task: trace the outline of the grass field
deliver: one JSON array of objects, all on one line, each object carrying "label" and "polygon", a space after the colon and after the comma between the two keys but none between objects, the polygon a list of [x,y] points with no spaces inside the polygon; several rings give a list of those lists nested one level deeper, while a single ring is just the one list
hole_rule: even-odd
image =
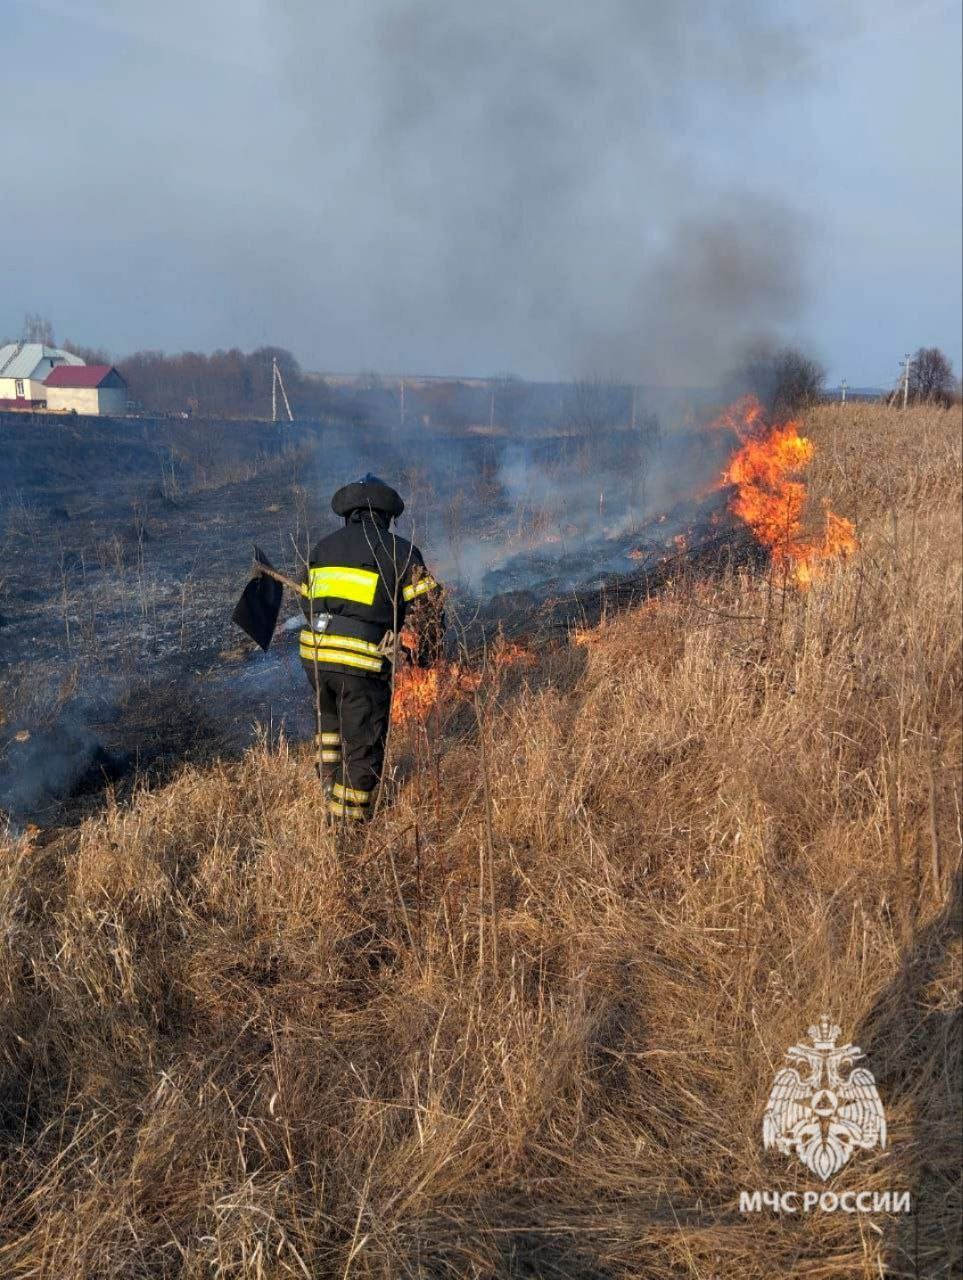
[{"label": "grass field", "polygon": [[[345,839],[325,829],[308,751],[269,741],[237,763],[183,773],[127,808],[111,807],[52,842],[27,836],[0,845],[0,1108],[0,1276],[77,1280],[327,1277],[822,1278],[960,1275],[960,1180],[960,412],[859,405],[815,409],[806,425],[817,446],[812,494],[855,522],[861,548],[803,593],[772,576],[677,581],[663,597],[516,667],[491,665],[476,698],[430,732],[408,727],[395,734],[393,793],[366,835]],[[823,1189],[795,1158],[763,1152],[760,1123],[775,1069],[824,1010],[867,1055],[890,1125],[887,1149],[861,1153],[827,1185],[831,1190],[912,1191],[915,1213],[739,1214],[739,1191]]]}]

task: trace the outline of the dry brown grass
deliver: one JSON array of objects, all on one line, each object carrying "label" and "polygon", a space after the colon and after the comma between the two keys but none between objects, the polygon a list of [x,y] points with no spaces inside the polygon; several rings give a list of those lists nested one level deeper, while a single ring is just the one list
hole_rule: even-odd
[{"label": "dry brown grass", "polygon": [[[743,575],[710,585],[690,584],[526,668],[527,689],[489,680],[474,725],[457,719],[437,742],[397,741],[406,777],[361,846],[324,829],[308,757],[282,746],[253,750],[242,763],[183,775],[46,848],[15,840],[3,850],[0,1056],[4,1077],[0,1274],[78,1280],[322,1277],[804,1277],[952,1276],[961,1270],[959,1159],[960,414],[859,407],[817,410],[810,425],[821,449],[816,487],[858,522],[863,551],[803,596]],[[857,1157],[831,1186],[913,1191],[916,1215],[739,1216],[740,1189],[808,1189],[814,1181],[799,1164],[761,1151],[760,1120],[774,1068],[824,1008],[867,1053],[888,1113],[890,1148]]]}]

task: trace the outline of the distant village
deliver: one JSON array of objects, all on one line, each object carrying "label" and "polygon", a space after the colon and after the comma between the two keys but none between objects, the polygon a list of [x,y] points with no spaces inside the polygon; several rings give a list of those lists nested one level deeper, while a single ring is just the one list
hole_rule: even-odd
[{"label": "distant village", "polygon": [[[595,375],[564,382],[531,382],[506,373],[491,377],[315,372],[303,371],[292,353],[280,347],[261,347],[247,354],[236,348],[209,353],[141,351],[113,363],[108,353],[67,342],[58,347],[49,322],[28,315],[21,340],[0,342],[0,413],[81,415],[85,417],[160,417],[353,423],[410,431],[423,429],[488,434],[524,430],[588,434],[623,429],[654,439],[661,433],[661,420],[710,406],[726,388],[637,386]],[[940,351],[922,349],[904,363],[901,379],[889,389],[824,386],[822,367],[794,349],[766,350],[739,372],[733,385],[785,389],[794,405],[820,399],[947,399],[959,394],[949,360]]]},{"label": "distant village", "polygon": [[65,350],[38,342],[16,342],[0,346],[0,410],[13,410],[59,412],[89,415],[124,415],[127,411],[128,397],[126,381],[112,364],[86,364],[79,356]]}]

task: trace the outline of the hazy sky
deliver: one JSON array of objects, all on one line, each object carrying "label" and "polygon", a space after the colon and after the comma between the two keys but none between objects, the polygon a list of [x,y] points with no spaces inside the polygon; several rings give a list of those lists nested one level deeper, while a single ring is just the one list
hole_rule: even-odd
[{"label": "hazy sky", "polygon": [[125,0],[0,0],[4,180],[0,192],[0,334],[17,335],[25,310],[48,313],[58,335],[113,351],[286,345],[310,369],[565,376],[593,371],[659,383],[710,382],[747,338],[765,333],[804,343],[852,385],[891,383],[904,351],[936,343],[961,364],[961,8],[958,0],[488,0],[173,0],[150,6]]}]

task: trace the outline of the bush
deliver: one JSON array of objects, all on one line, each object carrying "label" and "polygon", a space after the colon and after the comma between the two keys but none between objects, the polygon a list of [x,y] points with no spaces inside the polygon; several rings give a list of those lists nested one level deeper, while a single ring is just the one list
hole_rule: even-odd
[{"label": "bush", "polygon": [[957,386],[952,364],[949,358],[938,347],[924,348],[920,347],[915,353],[909,371],[909,398],[915,402],[928,402],[949,406],[953,401]]},{"label": "bush", "polygon": [[793,347],[775,348],[766,343],[760,343],[748,349],[734,376],[731,390],[737,393],[753,392],[768,409],[769,417],[780,419],[795,415],[822,398],[826,372],[819,362]]}]

